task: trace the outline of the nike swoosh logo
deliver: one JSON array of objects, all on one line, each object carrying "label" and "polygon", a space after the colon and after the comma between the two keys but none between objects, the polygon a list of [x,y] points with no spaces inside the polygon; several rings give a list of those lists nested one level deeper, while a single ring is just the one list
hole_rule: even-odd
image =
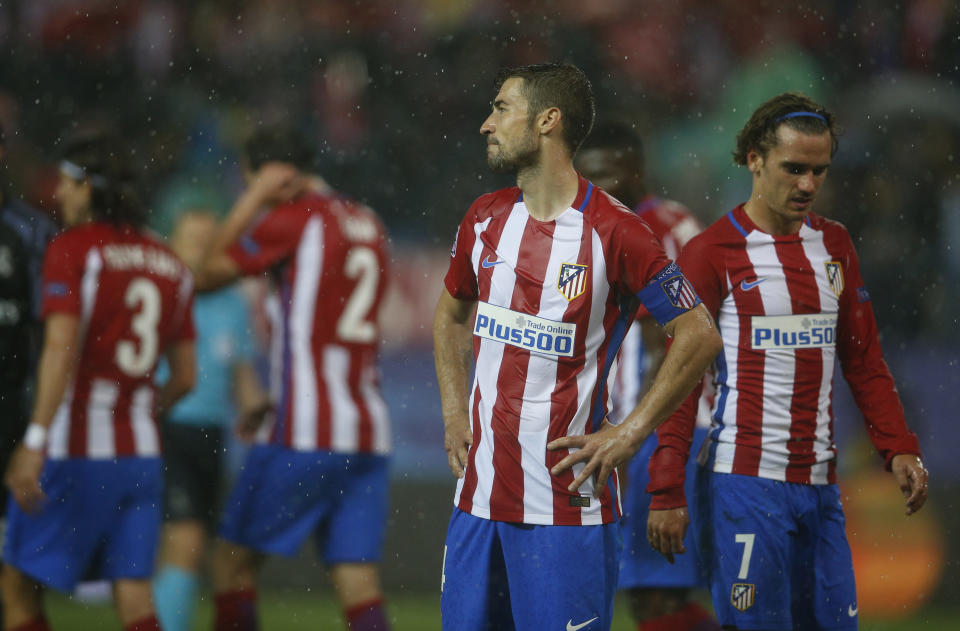
[{"label": "nike swoosh logo", "polygon": [[746,279],[741,282],[741,289],[744,291],[748,291],[754,288],[765,280],[767,278],[760,278],[752,282],[748,282]]},{"label": "nike swoosh logo", "polygon": [[598,619],[598,616],[577,625],[573,625],[572,619],[569,620],[566,626],[566,631],[576,631],[583,628]]},{"label": "nike swoosh logo", "polygon": [[491,261],[489,255],[481,262],[482,268],[490,268],[496,265],[504,262],[504,260],[497,260]]},{"label": "nike swoosh logo", "polygon": [[857,615],[858,611],[858,607],[854,607],[853,605],[849,605],[848,608],[848,612],[847,612],[849,617],[854,617]]}]

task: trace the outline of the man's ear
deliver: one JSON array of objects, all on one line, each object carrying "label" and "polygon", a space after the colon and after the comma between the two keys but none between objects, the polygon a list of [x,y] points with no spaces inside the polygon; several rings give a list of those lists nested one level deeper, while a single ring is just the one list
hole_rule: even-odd
[{"label": "man's ear", "polygon": [[544,135],[559,127],[562,121],[562,114],[558,107],[549,107],[537,116],[537,129],[540,134]]},{"label": "man's ear", "polygon": [[764,158],[757,150],[750,150],[747,154],[746,163],[748,168],[754,175],[758,174],[764,163]]}]

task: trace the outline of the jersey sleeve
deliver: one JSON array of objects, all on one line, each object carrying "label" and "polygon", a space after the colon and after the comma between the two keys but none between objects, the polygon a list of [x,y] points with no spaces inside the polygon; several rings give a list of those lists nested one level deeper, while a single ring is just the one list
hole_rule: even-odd
[{"label": "jersey sleeve", "polygon": [[44,258],[42,288],[42,317],[46,318],[53,313],[65,313],[79,316],[81,312],[81,282],[84,271],[84,263],[81,259],[82,254],[69,238],[60,237],[55,239],[49,244]]},{"label": "jersey sleeve", "polygon": [[643,308],[662,325],[699,304],[698,297],[678,266],[666,256],[662,243],[648,225],[636,215],[628,214],[619,222],[612,235],[611,250],[613,261],[611,268],[615,276],[612,282],[621,292],[636,296],[642,305],[640,314],[645,315]]},{"label": "jersey sleeve", "polygon": [[884,460],[886,468],[890,470],[892,458],[899,454],[921,454],[917,437],[906,425],[904,410],[891,374],[882,354],[877,327],[868,292],[862,279],[855,250],[847,235],[847,254],[844,258],[844,288],[840,297],[837,341],[839,359],[844,376],[850,386],[855,402],[863,415],[869,437]]},{"label": "jersey sleeve", "polygon": [[[650,508],[654,510],[664,510],[686,506],[684,488],[686,465],[692,445],[699,399],[703,388],[702,380],[677,409],[657,430],[658,445],[649,462],[650,481],[646,489],[652,496]],[[699,237],[690,241],[681,252],[679,262],[686,269],[704,304],[715,319],[718,314],[720,305],[725,295],[725,278],[722,268],[722,258],[710,251],[708,239]]]},{"label": "jersey sleeve", "polygon": [[476,301],[479,296],[479,289],[478,282],[471,258],[476,236],[474,232],[476,201],[462,220],[457,230],[451,250],[451,260],[444,281],[446,289],[454,298],[464,301]]},{"label": "jersey sleeve", "polygon": [[176,305],[171,322],[171,343],[192,342],[196,337],[194,321],[194,288],[192,274],[186,272],[177,289]]},{"label": "jersey sleeve", "polygon": [[657,430],[657,446],[648,463],[649,482],[645,491],[651,495],[650,510],[664,510],[683,507],[687,504],[684,491],[686,464],[689,457],[693,439],[699,399],[703,389],[702,379],[678,408]]},{"label": "jersey sleeve", "polygon": [[296,249],[301,235],[304,215],[294,206],[289,205],[273,209],[265,214],[253,228],[241,237],[227,249],[227,255],[236,263],[242,274],[249,275],[264,272],[276,264],[292,256]]}]

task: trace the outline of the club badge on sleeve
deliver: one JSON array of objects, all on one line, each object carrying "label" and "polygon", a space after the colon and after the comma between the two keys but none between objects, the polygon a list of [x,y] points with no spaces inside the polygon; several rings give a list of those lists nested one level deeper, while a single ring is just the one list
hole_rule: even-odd
[{"label": "club badge on sleeve", "polygon": [[688,310],[697,305],[697,296],[689,282],[681,275],[676,275],[666,279],[661,282],[661,287],[674,307]]}]

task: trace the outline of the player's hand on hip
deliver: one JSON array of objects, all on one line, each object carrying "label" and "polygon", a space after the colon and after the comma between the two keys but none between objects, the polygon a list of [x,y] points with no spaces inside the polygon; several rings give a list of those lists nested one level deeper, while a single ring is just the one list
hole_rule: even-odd
[{"label": "player's hand on hip", "polygon": [[238,416],[234,433],[241,442],[249,444],[253,442],[257,434],[264,423],[267,417],[274,409],[271,403],[268,401],[244,411]]},{"label": "player's hand on hip", "polygon": [[46,497],[41,488],[39,482],[45,460],[45,453],[41,450],[28,449],[20,444],[14,451],[6,473],[5,481],[14,499],[21,508],[28,513],[33,513],[40,509]]},{"label": "player's hand on hip", "polygon": [[445,424],[445,448],[448,458],[448,463],[453,474],[458,478],[463,478],[467,466],[469,450],[473,443],[473,436],[468,419],[450,421]]},{"label": "player's hand on hip", "polygon": [[547,450],[573,449],[577,450],[565,457],[550,470],[553,475],[559,475],[581,461],[587,463],[568,488],[569,491],[575,491],[596,473],[596,482],[594,490],[594,497],[600,497],[611,474],[618,466],[627,461],[634,454],[628,442],[620,437],[620,426],[613,426],[605,420],[596,432],[586,435],[561,437],[547,444]]},{"label": "player's hand on hip", "polygon": [[686,506],[674,509],[649,511],[647,526],[647,536],[650,547],[659,552],[672,564],[674,560],[674,554],[686,553],[683,540],[690,521]]},{"label": "player's hand on hip", "polygon": [[906,514],[910,515],[920,510],[927,499],[929,483],[929,472],[924,466],[920,457],[912,454],[898,454],[891,460],[891,470],[906,500]]}]

